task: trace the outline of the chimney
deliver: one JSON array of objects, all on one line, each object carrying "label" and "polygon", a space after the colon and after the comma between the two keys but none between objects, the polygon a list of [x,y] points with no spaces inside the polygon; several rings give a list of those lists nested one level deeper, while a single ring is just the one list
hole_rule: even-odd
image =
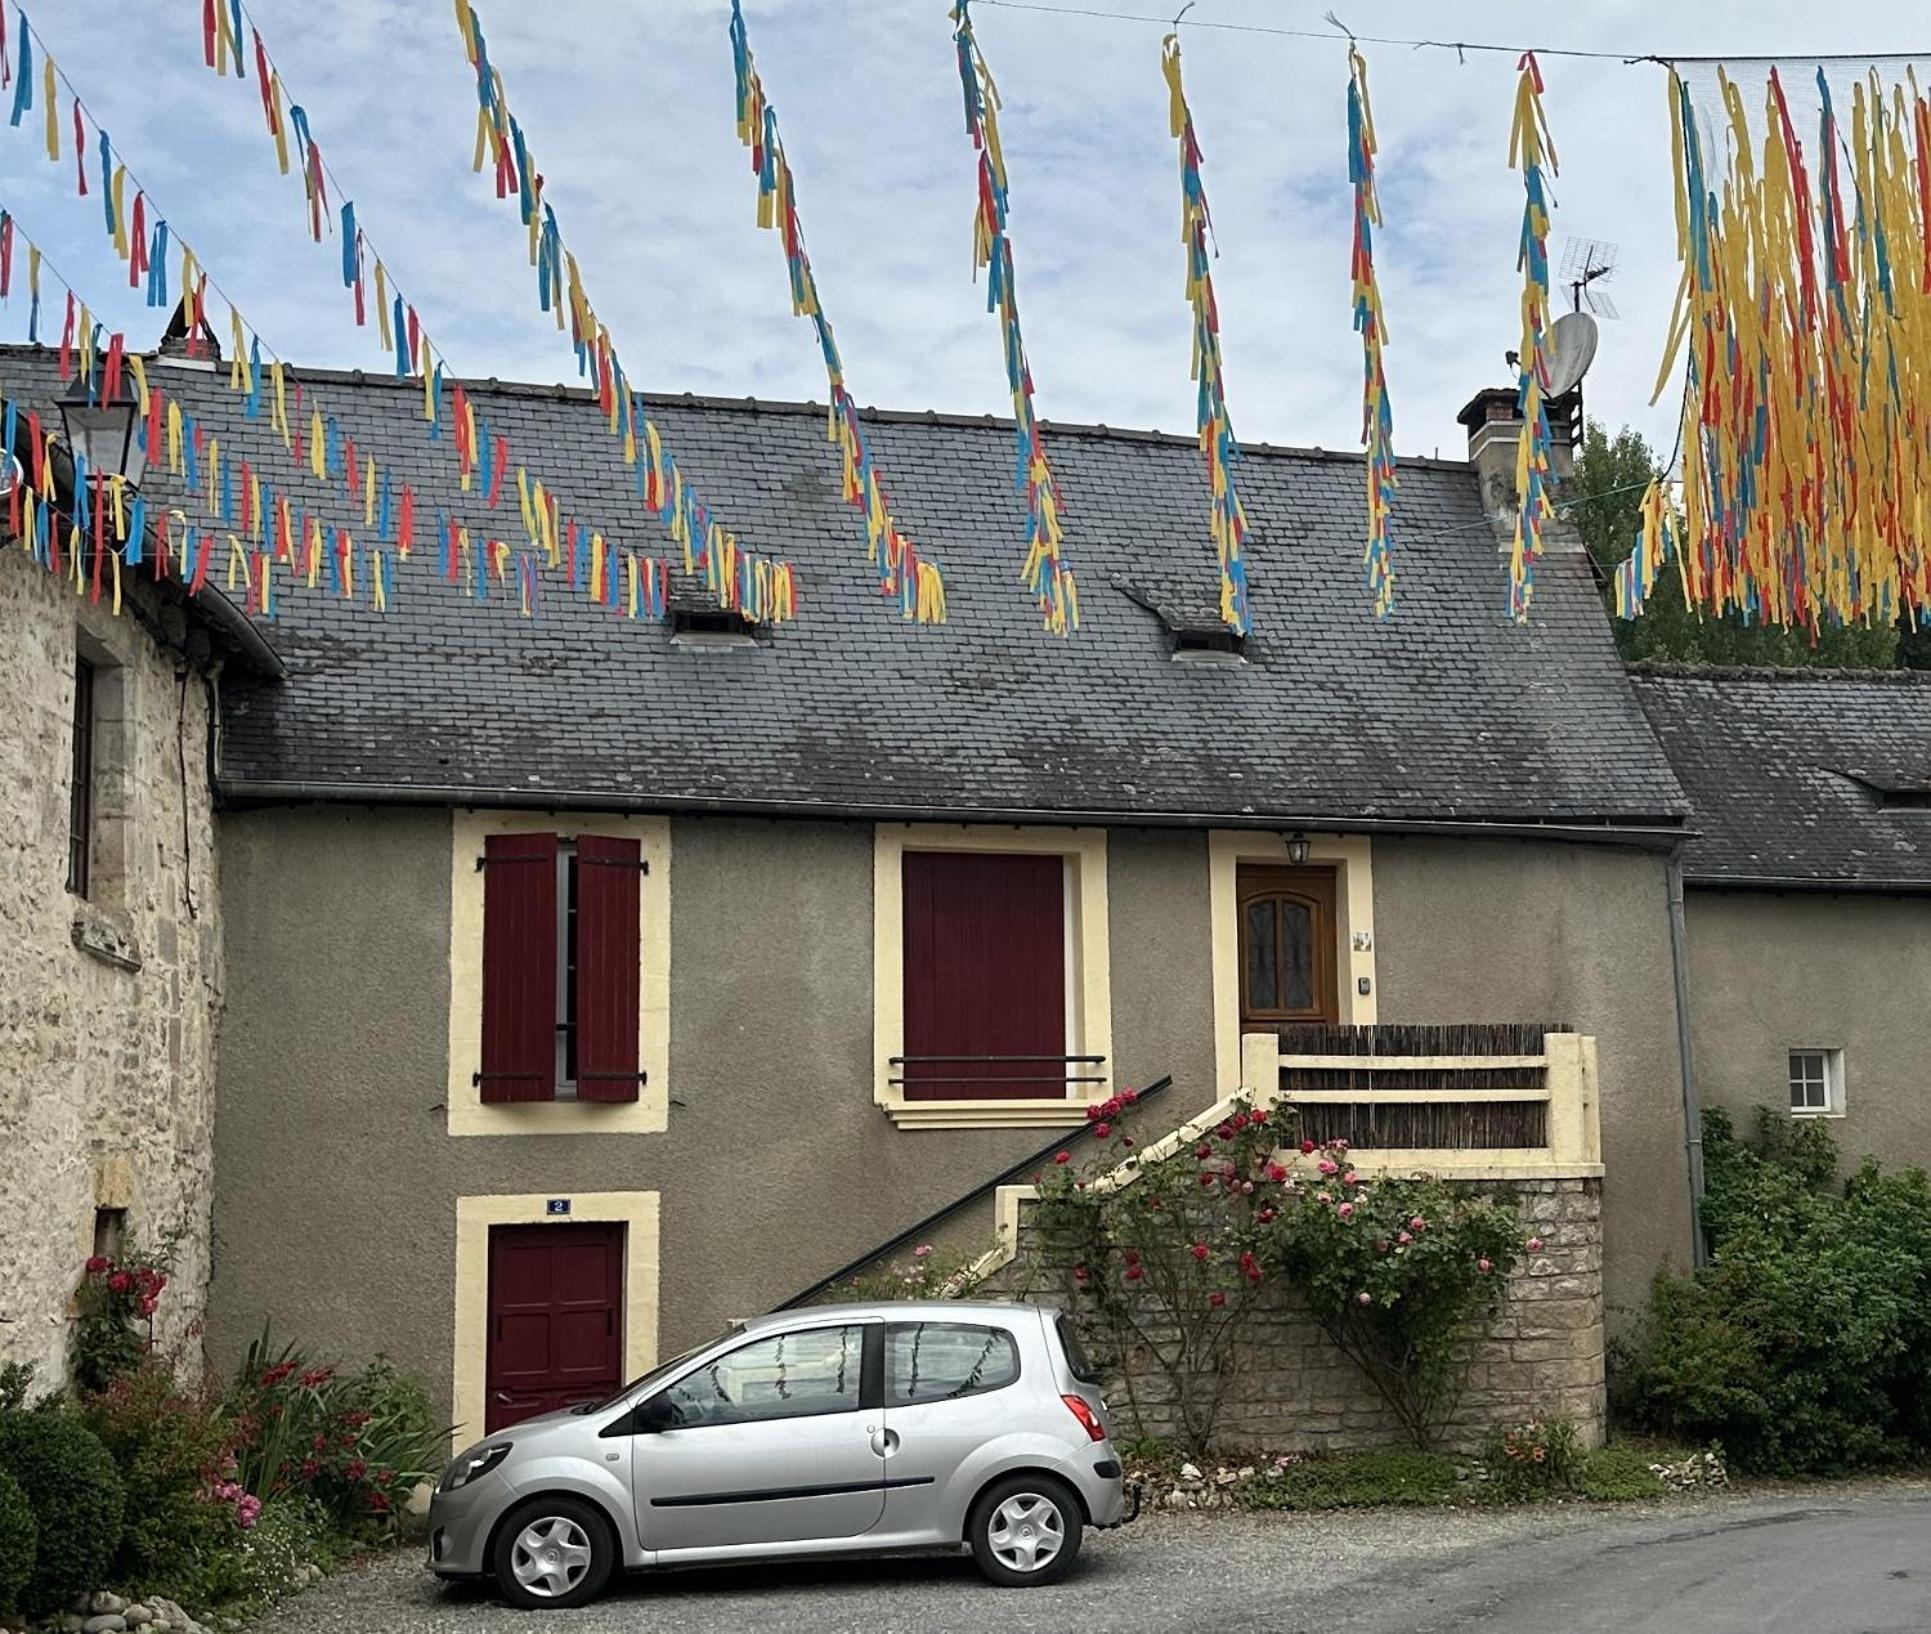
[{"label": "chimney", "polygon": [[[1521,504],[1515,481],[1524,423],[1518,413],[1518,390],[1512,386],[1480,389],[1456,417],[1469,431],[1469,459],[1478,476],[1482,506],[1506,545],[1512,542],[1514,515]],[[1550,463],[1557,495],[1573,473],[1574,456],[1583,418],[1580,387],[1544,403],[1550,436]],[[1556,526],[1548,530],[1548,549],[1580,549],[1579,539],[1559,515]]]}]

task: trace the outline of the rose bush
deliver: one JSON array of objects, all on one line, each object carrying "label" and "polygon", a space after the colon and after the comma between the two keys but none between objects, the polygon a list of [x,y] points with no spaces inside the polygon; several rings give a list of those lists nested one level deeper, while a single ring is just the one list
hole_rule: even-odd
[{"label": "rose bush", "polygon": [[1314,1318],[1339,1348],[1357,1363],[1418,1447],[1430,1447],[1457,1399],[1464,1371],[1456,1351],[1474,1322],[1495,1308],[1504,1281],[1523,1253],[1540,1252],[1540,1240],[1526,1236],[1513,1209],[1427,1177],[1367,1181],[1351,1167],[1345,1142],[1335,1141],[1319,1153],[1303,1142],[1316,1167],[1316,1180],[1288,1187],[1264,1238],[1264,1253],[1302,1293]]},{"label": "rose bush", "polygon": [[85,1262],[83,1278],[76,1296],[78,1315],[70,1338],[74,1383],[83,1391],[102,1391],[117,1377],[138,1368],[153,1348],[153,1319],[167,1285],[173,1245],[165,1242],[153,1251],[118,1258],[96,1254]]}]

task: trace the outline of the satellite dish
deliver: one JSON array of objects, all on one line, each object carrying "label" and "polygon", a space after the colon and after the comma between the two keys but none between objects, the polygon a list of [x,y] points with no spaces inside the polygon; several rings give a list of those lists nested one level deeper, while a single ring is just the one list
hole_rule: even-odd
[{"label": "satellite dish", "polygon": [[1556,320],[1545,339],[1544,349],[1548,378],[1546,396],[1560,397],[1575,389],[1590,366],[1597,350],[1599,331],[1594,318],[1586,312],[1574,311]]}]

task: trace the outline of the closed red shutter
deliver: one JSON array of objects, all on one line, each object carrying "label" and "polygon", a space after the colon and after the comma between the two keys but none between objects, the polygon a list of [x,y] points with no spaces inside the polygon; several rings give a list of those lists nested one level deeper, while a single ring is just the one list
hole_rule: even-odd
[{"label": "closed red shutter", "polygon": [[[1065,1097],[1066,1064],[1064,861],[1057,855],[907,852],[903,858],[905,1095],[910,1100]],[[922,1060],[918,1057],[1002,1057],[1007,1059]]]},{"label": "closed red shutter", "polygon": [[554,1100],[556,1080],[557,880],[558,840],[554,833],[491,835],[485,841],[481,1098],[486,1104]]},{"label": "closed red shutter", "polygon": [[583,1101],[624,1102],[637,1100],[640,1091],[639,1030],[641,847],[637,840],[583,834],[577,841],[577,996],[576,1001],[577,1095]]}]

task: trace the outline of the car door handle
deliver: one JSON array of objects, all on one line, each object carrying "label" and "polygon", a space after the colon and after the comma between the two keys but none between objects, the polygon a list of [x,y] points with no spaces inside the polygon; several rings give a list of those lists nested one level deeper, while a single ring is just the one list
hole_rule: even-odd
[{"label": "car door handle", "polygon": [[895,1453],[900,1443],[900,1438],[896,1432],[888,1428],[873,1431],[871,1439],[871,1447],[874,1453],[882,1457],[888,1457]]}]

